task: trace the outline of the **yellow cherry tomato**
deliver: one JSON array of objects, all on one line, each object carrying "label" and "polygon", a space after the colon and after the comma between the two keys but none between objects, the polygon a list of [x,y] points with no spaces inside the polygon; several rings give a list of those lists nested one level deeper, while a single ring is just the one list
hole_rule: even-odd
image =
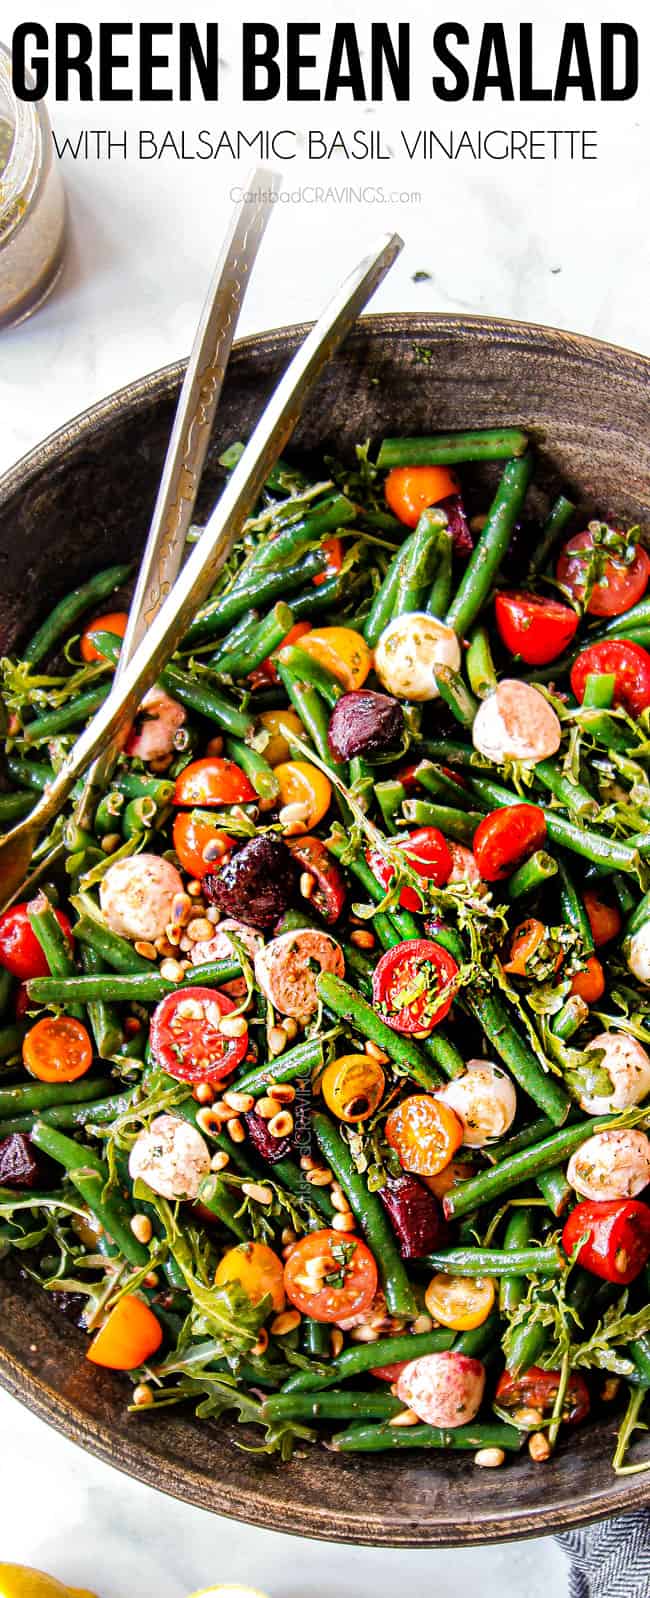
[{"label": "yellow cherry tomato", "polygon": [[300,737],[304,737],[304,727],[298,715],[293,709],[274,709],[261,712],[259,720],[270,735],[270,739],[263,751],[264,759],[273,767],[290,760],[290,745],[283,731],[283,727]]},{"label": "yellow cherry tomato", "polygon": [[345,1122],[352,1123],[365,1120],[373,1113],[380,1103],[384,1093],[385,1077],[380,1065],[370,1056],[364,1053],[346,1055],[331,1062],[321,1077],[321,1086],[323,1097],[328,1107],[337,1118]]},{"label": "yellow cherry tomato", "polygon": [[85,1589],[71,1588],[45,1573],[20,1565],[0,1562],[0,1598],[96,1598],[96,1596]]},{"label": "yellow cherry tomato", "polygon": [[221,1286],[229,1282],[238,1282],[253,1304],[257,1304],[265,1295],[270,1294],[274,1311],[279,1312],[285,1307],[283,1262],[266,1244],[258,1242],[241,1243],[227,1251],[218,1265],[215,1277],[215,1285]]},{"label": "yellow cherry tomato", "polygon": [[300,833],[313,829],[325,815],[330,805],[332,791],[330,782],[324,774],[306,761],[290,761],[276,765],[275,774],[280,788],[279,803],[282,808],[295,805],[301,807],[301,816],[296,813],[295,826],[289,826],[288,830]]},{"label": "yellow cherry tomato", "polygon": [[480,1278],[456,1277],[439,1272],[430,1282],[425,1294],[426,1307],[430,1315],[442,1325],[458,1331],[470,1330],[483,1324],[492,1309],[495,1298],[495,1283],[491,1277]]},{"label": "yellow cherry tomato", "polygon": [[368,676],[372,663],[372,655],[362,635],[353,629],[341,626],[334,626],[312,630],[300,639],[299,647],[314,658],[334,676],[348,692],[360,688]]}]

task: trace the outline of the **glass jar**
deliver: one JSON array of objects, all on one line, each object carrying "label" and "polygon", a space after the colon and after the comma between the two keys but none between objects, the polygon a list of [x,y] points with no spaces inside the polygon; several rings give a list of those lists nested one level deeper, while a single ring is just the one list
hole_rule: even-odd
[{"label": "glass jar", "polygon": [[36,310],[54,287],[63,265],[66,228],[66,205],[62,177],[53,149],[49,119],[44,103],[29,104],[18,100],[13,93],[11,78],[11,59],[8,50],[0,43],[0,328],[19,322]]}]

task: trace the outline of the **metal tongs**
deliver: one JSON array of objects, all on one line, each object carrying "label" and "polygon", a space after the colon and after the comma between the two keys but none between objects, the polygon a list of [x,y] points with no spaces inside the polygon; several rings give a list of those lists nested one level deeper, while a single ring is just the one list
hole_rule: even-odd
[{"label": "metal tongs", "polygon": [[[268,198],[248,201],[236,215],[217,276],[203,314],[182,391],[149,538],[144,553],[113,690],[75,744],[32,812],[0,839],[0,911],[17,895],[40,835],[63,808],[77,779],[106,751],[106,764],[95,764],[81,798],[84,812],[110,768],[110,761],[143,698],[177,648],[196,612],[208,596],[277,458],[281,454],[326,363],[342,343],[359,314],[403,247],[399,235],[385,235],[342,283],[295,354],[265,408],[201,536],[179,573],[180,563],[243,291],[243,278],[255,259],[277,182],[267,174],[257,174],[250,187],[265,190]],[[214,352],[206,367],[201,367],[201,353],[209,355]]]}]

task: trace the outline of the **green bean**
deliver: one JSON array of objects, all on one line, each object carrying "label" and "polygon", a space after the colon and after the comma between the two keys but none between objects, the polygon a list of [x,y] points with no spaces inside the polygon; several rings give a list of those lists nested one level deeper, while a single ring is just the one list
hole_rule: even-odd
[{"label": "green bean", "polygon": [[169,694],[187,708],[213,722],[224,732],[234,737],[245,739],[251,732],[254,724],[253,718],[236,706],[221,693],[206,685],[203,678],[198,680],[175,666],[168,666],[161,675],[161,683]]},{"label": "green bean", "polygon": [[13,979],[11,973],[4,967],[0,967],[0,1017],[4,1017],[8,1008],[13,989]]},{"label": "green bean", "polygon": [[361,1390],[331,1390],[319,1394],[287,1393],[274,1394],[265,1400],[262,1411],[262,1419],[270,1423],[279,1421],[340,1420],[357,1418],[374,1419],[389,1419],[404,1410],[403,1402],[386,1391],[372,1392]]},{"label": "green bean", "polygon": [[440,620],[446,615],[451,601],[453,580],[453,536],[449,530],[441,530],[438,541],[438,567],[429,594],[426,605],[426,612]]},{"label": "green bean", "polygon": [[540,1116],[491,1147],[486,1151],[493,1160],[498,1162],[532,1146],[555,1132],[554,1123],[546,1116]]},{"label": "green bean", "polygon": [[463,1058],[456,1046],[446,1035],[439,1026],[423,1043],[423,1047],[449,1080],[465,1074],[466,1066]]},{"label": "green bean", "polygon": [[507,1369],[511,1374],[516,1375],[536,1365],[550,1339],[550,1327],[540,1322],[524,1319],[511,1330]]},{"label": "green bean", "polygon": [[[483,1323],[460,1334],[456,1337],[453,1346],[454,1352],[463,1353],[472,1358],[482,1358],[484,1354],[495,1346],[499,1339],[500,1325],[500,1316],[494,1309]],[[503,1278],[504,1282],[513,1282],[515,1278]]]},{"label": "green bean", "polygon": [[508,899],[515,900],[533,892],[545,885],[547,881],[556,875],[558,868],[556,860],[544,850],[538,850],[520,867],[516,870],[504,885],[504,891]]},{"label": "green bean", "polygon": [[563,1041],[568,1041],[588,1018],[589,1014],[589,1007],[579,995],[570,995],[558,1013],[554,1016],[551,1026],[551,1032]]},{"label": "green bean", "polygon": [[535,763],[535,776],[570,812],[574,812],[578,815],[593,818],[598,812],[598,803],[586,787],[562,773],[551,759]]},{"label": "green bean", "polygon": [[[353,974],[357,985],[361,993],[369,999],[372,995],[372,967],[360,949],[345,940],[342,944],[346,968],[349,974]],[[391,924],[388,917],[379,915],[373,919],[373,925],[383,948],[390,948],[402,940]],[[376,925],[379,920],[381,926]]]},{"label": "green bean", "polygon": [[106,598],[127,580],[132,569],[130,565],[114,565],[94,575],[88,582],[67,594],[50,612],[47,618],[24,649],[22,658],[32,666],[37,664],[50,653],[58,640],[70,632],[78,618],[93,605]]},{"label": "green bean", "polygon": [[352,1426],[332,1438],[331,1447],[338,1451],[351,1452],[368,1452],[420,1448],[447,1448],[454,1451],[470,1449],[474,1451],[485,1448],[501,1448],[515,1453],[522,1447],[522,1432],[506,1423],[489,1423],[481,1422],[445,1430],[422,1424],[400,1428],[386,1424]]},{"label": "green bean", "polygon": [[448,1274],[473,1277],[494,1276],[535,1276],[558,1277],[566,1267],[566,1259],[557,1245],[517,1249],[505,1249],[461,1247],[438,1250],[426,1256],[425,1263],[434,1270]]},{"label": "green bean", "polygon": [[418,762],[414,770],[414,779],[440,802],[451,803],[456,808],[464,803],[464,790],[458,781],[439,766],[426,759]]},{"label": "green bean", "polygon": [[33,808],[34,802],[33,791],[22,791],[13,793],[0,793],[0,827],[16,820],[27,814]]},{"label": "green bean", "polygon": [[542,531],[541,539],[533,551],[529,565],[529,579],[544,571],[556,545],[575,512],[575,505],[564,496],[560,494],[552,506]]},{"label": "green bean", "polygon": [[452,840],[471,846],[477,827],[483,818],[480,812],[460,810],[449,806],[433,804],[427,801],[407,799],[404,804],[404,815],[407,821],[414,822],[419,826],[429,826],[436,827]]},{"label": "green bean", "polygon": [[470,430],[427,437],[387,438],[382,441],[377,460],[379,469],[387,469],[394,466],[445,465],[456,465],[474,461],[499,460],[524,455],[528,445],[527,435],[521,429],[511,428]]},{"label": "green bean", "polygon": [[373,599],[364,627],[364,638],[371,649],[375,647],[382,633],[392,618],[400,576],[401,563],[407,558],[414,541],[415,533],[411,533],[394,555],[383,580]]},{"label": "green bean", "polygon": [[238,1092],[255,1093],[264,1094],[270,1084],[293,1081],[297,1077],[306,1077],[313,1071],[321,1068],[323,1064],[323,1043],[318,1039],[303,1041],[291,1050],[247,1071],[232,1084]]},{"label": "green bean", "polygon": [[616,682],[615,674],[597,673],[588,673],[585,680],[582,702],[586,708],[608,709],[612,706]]},{"label": "green bean", "polygon": [[444,738],[439,740],[427,739],[417,739],[417,746],[418,758],[442,763],[447,766],[476,767],[476,752],[471,743],[463,743]]},{"label": "green bean", "polygon": [[198,1201],[243,1243],[250,1242],[248,1225],[243,1217],[238,1216],[237,1212],[241,1207],[241,1199],[236,1190],[229,1189],[227,1185],[215,1175],[210,1175],[204,1179],[199,1190]]},{"label": "green bean", "polygon": [[391,1314],[413,1318],[417,1313],[417,1306],[404,1264],[399,1253],[393,1232],[377,1196],[369,1191],[363,1178],[356,1170],[348,1145],[344,1142],[335,1126],[323,1112],[317,1111],[312,1118],[313,1131],[327,1164],[333,1171],[348,1200],[375,1257],[381,1274],[386,1303]]},{"label": "green bean", "polygon": [[[104,999],[92,1001],[88,1006],[88,1015],[97,1053],[102,1058],[108,1058],[117,1052],[123,1040],[122,1030],[115,1008]],[[85,975],[98,975],[102,970],[102,963],[99,952],[88,944],[81,947],[81,960]]]},{"label": "green bean", "polygon": [[69,1178],[104,1229],[127,1261],[136,1268],[146,1265],[150,1257],[148,1248],[137,1240],[130,1226],[131,1209],[118,1194],[107,1196],[105,1191],[109,1182],[109,1168],[88,1149],[39,1121],[35,1125],[31,1134],[32,1143],[64,1167]]},{"label": "green bean", "polygon": [[519,459],[510,460],[506,466],[490,510],[485,527],[471,556],[446,617],[447,624],[461,637],[466,634],[486,601],[510,541],[514,527],[521,512],[533,469],[532,455],[526,453]]},{"label": "green bean", "polygon": [[0,1028],[0,1062],[5,1062],[15,1057],[20,1056],[22,1045],[26,1030],[26,1026],[22,1023],[13,1023]]},{"label": "green bean", "polygon": [[293,613],[285,603],[280,600],[258,626],[247,643],[225,653],[219,663],[219,674],[235,677],[244,677],[262,664],[280,645],[293,625]]},{"label": "green bean", "polygon": [[113,788],[101,798],[95,812],[93,825],[96,836],[100,838],[107,834],[113,833],[120,825],[121,817],[125,804],[125,796],[117,790]]},{"label": "green bean", "polygon": [[279,797],[280,785],[275,773],[262,754],[241,740],[228,738],[225,746],[227,756],[238,764],[250,781],[258,796],[264,809],[270,808]]},{"label": "green bean", "polygon": [[469,645],[465,660],[467,674],[472,692],[481,700],[485,698],[497,688],[497,679],[491,652],[488,629],[483,624],[475,624],[469,635]]},{"label": "green bean", "polygon": [[98,906],[89,894],[81,893],[71,898],[72,907],[79,913],[80,918],[74,927],[74,938],[94,949],[107,965],[120,974],[132,976],[139,973],[152,976],[152,962],[136,952],[135,948],[129,941],[113,931],[98,919]]},{"label": "green bean", "polygon": [[23,735],[26,742],[32,744],[46,742],[63,732],[89,719],[100,707],[106,699],[110,690],[107,684],[75,696],[56,709],[44,713],[25,725]]},{"label": "green bean", "polygon": [[[639,857],[637,851],[609,835],[607,836],[579,827],[558,814],[557,810],[545,809],[544,813],[549,837],[553,843],[560,845],[597,864],[610,864],[612,869],[639,875]],[[469,785],[475,793],[495,807],[520,803],[518,795],[489,778],[468,776]]]},{"label": "green bean", "polygon": [[216,987],[241,975],[241,965],[234,959],[195,965],[182,981],[176,982],[163,978],[149,961],[150,974],[138,972],[124,975],[110,972],[72,977],[67,979],[43,978],[32,979],[28,984],[28,996],[42,1005],[65,1004],[76,999],[85,1004],[104,998],[109,1002],[156,1002],[171,993],[187,986],[205,985]]},{"label": "green bean", "polygon": [[632,636],[631,630],[650,629],[650,596],[644,598],[624,613],[616,615],[592,633],[588,635],[587,642],[598,641],[602,638],[621,634],[627,638]]},{"label": "green bean", "polygon": [[309,1357],[316,1360],[328,1359],[331,1357],[330,1328],[328,1324],[316,1321],[308,1317],[303,1317],[302,1328],[302,1344],[304,1353]]},{"label": "green bean", "polygon": [[556,1218],[560,1217],[571,1201],[573,1196],[573,1191],[568,1183],[564,1166],[558,1166],[540,1174],[536,1180],[537,1187],[552,1213]]},{"label": "green bean", "polygon": [[455,1334],[444,1328],[437,1328],[429,1332],[401,1334],[380,1338],[373,1344],[361,1344],[346,1349],[333,1360],[326,1374],[298,1370],[283,1383],[282,1392],[321,1391],[333,1387],[372,1368],[401,1361],[406,1357],[410,1360],[432,1353],[448,1350],[454,1344]]},{"label": "green bean", "polygon": [[[532,1234],[532,1211],[524,1206],[513,1209],[509,1217],[504,1238],[504,1251],[517,1253],[528,1247]],[[500,1278],[499,1293],[499,1306],[502,1314],[512,1314],[522,1301],[526,1294],[528,1285],[525,1276],[516,1276],[505,1275]]]},{"label": "green bean", "polygon": [[398,825],[395,818],[406,798],[406,791],[402,783],[395,779],[388,779],[381,782],[377,782],[374,790],[376,799],[382,814],[385,828],[389,834],[394,835],[398,832]]},{"label": "green bean", "polygon": [[343,692],[343,688],[336,680],[330,671],[317,660],[298,646],[288,645],[279,652],[279,663],[290,671],[300,682],[307,683],[318,690],[328,707],[333,708]]},{"label": "green bean", "polygon": [[444,511],[434,508],[424,510],[418,521],[413,538],[409,539],[402,552],[399,563],[397,583],[393,608],[393,618],[407,613],[420,611],[424,609],[430,589],[435,577],[438,557],[438,531],[447,524]]},{"label": "green bean", "polygon": [[[136,1100],[137,1088],[127,1092],[89,1103],[58,1104],[38,1110],[38,1118],[44,1125],[61,1129],[82,1128],[87,1125],[109,1125],[132,1108]],[[0,1132],[3,1137],[16,1132],[30,1133],[34,1122],[34,1113],[27,1113],[1,1121]],[[110,1088],[111,1082],[105,1082],[105,1088]]]},{"label": "green bean", "polygon": [[219,642],[216,648],[208,658],[207,662],[212,669],[219,670],[222,660],[236,652],[242,647],[247,647],[250,641],[256,633],[260,618],[257,610],[250,608],[235,623],[228,633]]},{"label": "green bean", "polygon": [[591,1135],[612,1125],[612,1117],[604,1117],[569,1125],[545,1138],[538,1143],[510,1155],[488,1170],[457,1184],[446,1196],[444,1205],[447,1216],[456,1219],[526,1181],[534,1179],[542,1172],[551,1169],[570,1155]]},{"label": "green bean", "polygon": [[121,827],[122,835],[125,839],[136,837],[145,832],[153,825],[157,814],[155,802],[151,797],[146,795],[129,801],[124,810],[121,819]]},{"label": "green bean", "polygon": [[88,1077],[73,1083],[22,1083],[17,1086],[0,1088],[0,1117],[2,1121],[16,1114],[34,1113],[56,1105],[92,1102],[100,1099],[110,1092],[112,1082],[104,1078]]},{"label": "green bean", "polygon": [[345,495],[337,494],[331,496],[315,507],[303,518],[290,524],[258,545],[241,567],[236,584],[249,585],[254,578],[271,569],[275,572],[286,562],[296,557],[309,544],[318,542],[329,533],[354,521],[357,513],[356,507]]},{"label": "green bean", "polygon": [[37,793],[42,793],[48,784],[54,780],[54,771],[50,763],[33,761],[8,751],[6,758],[7,770],[13,781],[24,784],[28,788]]},{"label": "green bean", "polygon": [[441,698],[451,711],[455,718],[464,728],[471,729],[478,709],[478,702],[467,687],[459,673],[448,666],[440,665],[436,667],[435,678]]},{"label": "green bean", "polygon": [[390,913],[391,920],[400,934],[402,941],[408,941],[412,939],[420,938],[422,934],[420,925],[410,911],[395,907]]},{"label": "green bean", "polygon": [[137,772],[126,771],[117,773],[114,779],[114,788],[128,800],[146,795],[154,800],[158,809],[164,809],[172,799],[174,791],[174,783],[165,779],[148,777]]},{"label": "green bean", "polygon": [[650,1336],[643,1334],[628,1345],[626,1352],[632,1360],[636,1368],[637,1374],[640,1380],[640,1385],[650,1388]]},{"label": "green bean", "polygon": [[279,661],[277,670],[290,701],[299,716],[321,759],[334,770],[341,771],[341,765],[333,759],[328,742],[328,715],[318,692],[308,684],[302,683]]},{"label": "green bean", "polygon": [[582,707],[575,715],[576,724],[590,735],[594,740],[605,748],[616,753],[625,753],[633,749],[637,741],[636,733],[612,713],[605,710],[593,709]]},{"label": "green bean", "polygon": [[431,1079],[431,1066],[425,1058],[419,1046],[408,1037],[394,1032],[381,1018],[372,1007],[341,979],[329,973],[323,973],[317,980],[317,989],[319,997],[328,1010],[345,1022],[351,1030],[373,1041],[394,1061],[405,1068],[414,1081],[423,1083],[428,1089]]},{"label": "green bean", "polygon": [[563,920],[574,931],[578,934],[582,951],[587,955],[592,954],[595,948],[588,915],[582,898],[577,889],[565,862],[560,859],[558,866],[560,877],[560,902]]},{"label": "green bean", "polygon": [[320,615],[342,603],[349,604],[361,590],[366,588],[366,579],[363,573],[354,577],[348,569],[342,574],[337,574],[305,589],[291,594],[291,607],[295,620]]},{"label": "green bean", "polygon": [[561,1125],[566,1118],[569,1102],[566,1092],[555,1077],[544,1071],[526,1040],[517,1031],[499,997],[486,991],[478,995],[473,990],[464,989],[465,1002],[517,1082],[533,1100],[551,1119],[555,1125]]},{"label": "green bean", "polygon": [[220,594],[199,611],[185,636],[182,647],[189,650],[196,644],[215,637],[252,607],[259,609],[300,589],[305,582],[322,572],[327,564],[327,552],[314,549],[294,564],[275,571],[269,571],[245,584],[232,588],[225,594]]},{"label": "green bean", "polygon": [[[42,890],[30,903],[28,910],[28,920],[47,962],[52,977],[69,977],[75,972],[74,962],[66,935],[60,925],[54,910]],[[79,1017],[81,1013],[78,1007],[73,1006],[70,1013]]]}]

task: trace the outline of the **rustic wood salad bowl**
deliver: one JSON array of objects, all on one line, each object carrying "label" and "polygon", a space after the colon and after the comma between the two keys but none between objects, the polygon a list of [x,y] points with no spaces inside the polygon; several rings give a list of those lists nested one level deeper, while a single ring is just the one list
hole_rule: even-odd
[{"label": "rustic wood salad bowl", "polygon": [[[175,1408],[148,1418],[127,1415],[128,1383],[86,1362],[84,1335],[55,1309],[47,1296],[6,1260],[0,1268],[0,1382],[45,1420],[103,1459],[172,1495],[236,1518],[288,1532],[358,1543],[413,1546],[483,1542],[543,1533],[617,1513],[650,1501],[650,1477],[615,1477],[610,1469],[617,1417],[597,1420],[566,1434],[555,1458],[542,1466],[532,1464],[526,1452],[499,1471],[481,1471],[463,1454],[337,1455],[319,1447],[300,1449],[289,1464],[235,1447],[236,1426],[201,1424]],[[564,488],[587,509],[633,521],[646,519],[650,492],[650,361],[632,353],[553,330],[502,321],[407,315],[366,318],[327,370],[291,446],[298,456],[351,455],[357,440],[509,423],[527,428],[535,439],[540,460],[536,491]],[[66,591],[108,562],[138,554],[148,526],[183,367],[177,364],[137,381],[73,421],[18,464],[0,483],[0,650],[6,653]],[[213,502],[220,478],[217,457],[227,443],[246,436],[305,329],[288,328],[240,342],[231,360],[201,494],[202,512]],[[491,468],[474,468],[469,474],[468,498],[484,509]]]}]

